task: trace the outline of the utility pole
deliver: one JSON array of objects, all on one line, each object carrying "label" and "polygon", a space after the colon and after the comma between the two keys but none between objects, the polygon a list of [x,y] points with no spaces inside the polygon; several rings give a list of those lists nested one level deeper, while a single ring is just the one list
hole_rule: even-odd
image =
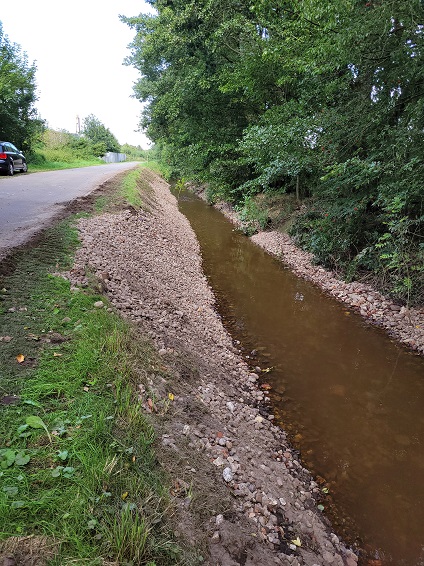
[{"label": "utility pole", "polygon": [[81,131],[80,120],[80,118],[77,114],[76,119],[76,134],[79,135],[80,135]]}]

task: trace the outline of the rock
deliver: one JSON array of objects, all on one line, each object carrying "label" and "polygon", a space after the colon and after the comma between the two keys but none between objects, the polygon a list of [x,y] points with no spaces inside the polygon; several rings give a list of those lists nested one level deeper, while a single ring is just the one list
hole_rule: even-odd
[{"label": "rock", "polygon": [[324,551],[323,553],[323,557],[324,563],[330,565],[334,563],[334,555],[331,553],[327,551]]},{"label": "rock", "polygon": [[215,520],[215,524],[218,526],[220,526],[224,521],[224,516],[221,514],[217,515],[217,516]]},{"label": "rock", "polygon": [[100,309],[104,307],[104,305],[103,301],[97,301],[94,303],[94,307],[98,309]]},{"label": "rock", "polygon": [[233,477],[233,473],[230,467],[226,467],[223,471],[223,478],[226,483],[228,483],[232,481],[234,476]]},{"label": "rock", "polygon": [[[225,461],[221,455],[214,460],[213,459],[213,464],[218,467],[220,467],[224,465],[225,463]],[[228,469],[230,469],[229,467]]]},{"label": "rock", "polygon": [[220,539],[220,535],[219,531],[215,531],[211,538],[211,542],[214,544],[215,544],[219,543]]},{"label": "rock", "polygon": [[233,402],[227,402],[226,405],[230,412],[233,413],[235,409],[235,406]]}]

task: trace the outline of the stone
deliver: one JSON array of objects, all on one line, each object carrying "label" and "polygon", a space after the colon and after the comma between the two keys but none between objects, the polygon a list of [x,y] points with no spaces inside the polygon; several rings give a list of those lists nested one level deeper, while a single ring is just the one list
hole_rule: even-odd
[{"label": "stone", "polygon": [[329,565],[334,563],[334,555],[331,553],[327,551],[324,551],[323,554],[323,559],[325,563],[325,564],[329,564]]},{"label": "stone", "polygon": [[230,412],[233,413],[235,409],[235,406],[233,402],[227,402],[226,405]]},{"label": "stone", "polygon": [[217,515],[217,516],[215,520],[215,524],[218,526],[220,526],[224,521],[224,516],[221,514]]},{"label": "stone", "polygon": [[103,301],[97,301],[94,303],[94,307],[98,309],[100,309],[104,307],[104,305]]},{"label": "stone", "polygon": [[223,471],[223,478],[226,483],[228,483],[232,481],[234,476],[233,477],[233,473],[230,467],[226,467]]}]

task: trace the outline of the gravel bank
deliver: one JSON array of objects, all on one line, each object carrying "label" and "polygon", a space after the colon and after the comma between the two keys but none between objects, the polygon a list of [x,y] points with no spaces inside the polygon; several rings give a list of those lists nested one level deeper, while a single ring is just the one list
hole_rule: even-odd
[{"label": "gravel bank", "polygon": [[[420,354],[424,355],[424,307],[418,308],[410,308],[398,304],[383,295],[368,285],[358,282],[347,283],[335,276],[333,272],[314,264],[312,254],[298,248],[289,235],[276,231],[262,231],[250,237],[252,241],[288,265],[294,273],[316,284],[325,292],[359,313],[370,323],[385,329],[391,337]],[[216,206],[234,223],[240,226],[237,215],[229,205],[222,203]],[[199,197],[204,198],[204,193],[198,192]]]},{"label": "gravel bank", "polygon": [[[199,245],[187,220],[178,210],[176,200],[163,180],[149,171],[146,176],[152,188],[150,212],[126,211],[79,220],[79,228],[82,244],[69,277],[74,284],[84,285],[87,267],[95,273],[114,307],[154,341],[165,364],[172,369],[175,381],[169,384],[153,373],[146,381],[146,395],[154,395],[157,403],[166,400],[171,386],[174,398],[160,424],[160,447],[163,462],[184,462],[186,474],[182,480],[174,476],[179,487],[193,483],[195,492],[206,486],[201,494],[202,524],[194,517],[190,526],[193,545],[205,536],[208,552],[205,564],[228,566],[236,565],[355,566],[358,557],[341,543],[318,508],[320,489],[288,444],[284,431],[273,424],[273,417],[265,410],[266,396],[258,386],[259,368],[251,372],[214,311],[214,298],[202,270]],[[226,509],[218,513],[214,498],[226,498]],[[149,407],[142,385],[140,397],[147,411]],[[190,535],[181,523],[180,529],[190,541]],[[191,507],[184,497],[178,505]],[[173,473],[182,474],[180,465]]]}]

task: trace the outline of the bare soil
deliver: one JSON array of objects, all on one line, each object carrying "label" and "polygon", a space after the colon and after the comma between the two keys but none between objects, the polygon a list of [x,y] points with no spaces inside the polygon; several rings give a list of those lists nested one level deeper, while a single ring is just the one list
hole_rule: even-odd
[{"label": "bare soil", "polygon": [[[175,534],[184,543],[203,549],[204,563],[212,566],[255,565],[355,566],[358,557],[340,541],[318,507],[321,490],[289,445],[284,431],[274,425],[266,404],[266,396],[259,386],[259,367],[251,371],[225,329],[214,308],[214,297],[203,273],[199,245],[187,220],[180,212],[166,182],[148,170],[142,174],[151,187],[144,210],[118,210],[79,220],[78,226],[82,245],[77,253],[74,266],[68,275],[73,285],[87,285],[87,273],[93,274],[115,309],[132,322],[140,334],[148,335],[158,349],[167,377],[160,377],[154,371],[139,384],[139,399],[154,421],[158,433],[157,452],[162,465],[170,474],[176,511]],[[156,411],[155,404],[167,410]]]}]

